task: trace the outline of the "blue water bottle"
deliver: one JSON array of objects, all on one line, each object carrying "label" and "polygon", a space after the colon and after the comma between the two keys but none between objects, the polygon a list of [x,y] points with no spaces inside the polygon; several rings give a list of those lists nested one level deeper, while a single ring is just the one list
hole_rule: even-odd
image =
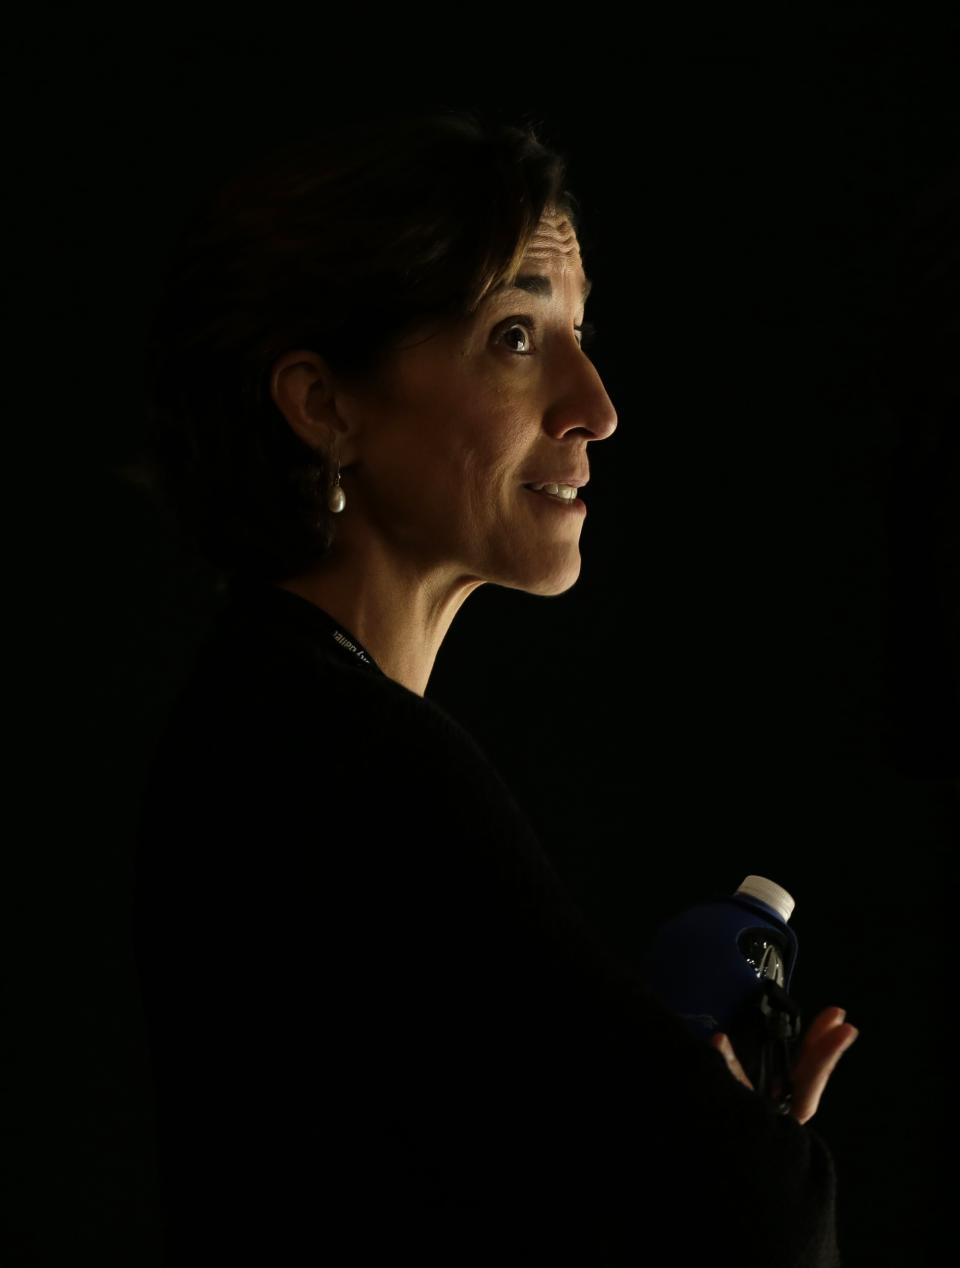
[{"label": "blue water bottle", "polygon": [[780,1113],[788,1114],[792,1098],[789,1070],[801,1027],[801,1011],[788,993],[798,953],[797,937],[788,924],[796,902],[785,889],[765,877],[749,875],[732,895],[719,895],[686,910],[659,927],[639,968],[650,993],[681,1018],[695,1036],[706,1041],[717,1031],[726,1033],[756,1092],[771,1100]]}]

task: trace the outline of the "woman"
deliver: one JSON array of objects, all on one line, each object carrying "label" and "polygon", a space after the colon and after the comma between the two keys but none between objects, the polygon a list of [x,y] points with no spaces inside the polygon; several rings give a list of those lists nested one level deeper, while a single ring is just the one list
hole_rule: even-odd
[{"label": "woman", "polygon": [[827,1147],[805,1123],[849,1034],[831,1010],[810,1027],[794,1076],[794,1117],[783,1118],[749,1088],[732,1052],[712,1052],[646,994],[634,976],[584,922],[503,780],[472,737],[425,693],[438,649],[464,599],[483,583],[554,596],[576,583],[591,444],[614,435],[617,413],[585,348],[587,279],[563,161],[527,126],[492,125],[473,113],[440,110],[339,125],[263,155],[205,200],[180,237],[157,308],[150,354],[152,480],[189,540],[222,576],[224,602],[164,732],[142,800],[135,930],[157,1099],[160,1176],[169,1263],[184,1264],[259,1252],[275,1261],[294,1252],[351,1264],[377,1253],[412,1253],[421,1264],[637,1263],[661,1249],[673,1263],[698,1262],[719,1243],[767,1265],[837,1265],[833,1168]]}]

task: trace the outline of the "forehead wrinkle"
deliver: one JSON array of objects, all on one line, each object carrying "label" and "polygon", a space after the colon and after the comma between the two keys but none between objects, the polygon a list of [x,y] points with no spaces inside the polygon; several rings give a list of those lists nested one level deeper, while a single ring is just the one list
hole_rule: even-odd
[{"label": "forehead wrinkle", "polygon": [[[521,263],[519,280],[524,276],[537,275],[536,267],[538,263],[549,263],[558,259],[561,279],[566,277],[570,263],[582,262],[578,239],[571,222],[565,214],[558,217],[544,216],[528,246]],[[548,277],[539,290],[529,288],[532,293],[548,299],[552,297],[552,288]],[[585,302],[592,287],[592,281],[584,276],[581,301]]]},{"label": "forehead wrinkle", "polygon": [[534,257],[558,253],[564,256],[581,255],[577,235],[569,219],[557,221],[543,220],[537,227],[527,246],[525,254]]},{"label": "forehead wrinkle", "polygon": [[[558,218],[544,217],[524,253],[517,276],[512,284],[502,281],[488,293],[487,303],[492,304],[516,290],[544,301],[551,301],[554,297],[552,282],[549,274],[534,272],[538,263],[550,263],[559,259],[561,280],[567,275],[569,264],[576,261],[582,262],[577,236],[569,219],[565,215]],[[585,304],[594,283],[584,273],[580,305]]]}]

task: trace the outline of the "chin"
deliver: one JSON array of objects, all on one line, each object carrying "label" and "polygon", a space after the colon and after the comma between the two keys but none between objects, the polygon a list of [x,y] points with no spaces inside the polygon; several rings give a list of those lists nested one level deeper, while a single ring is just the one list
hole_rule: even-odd
[{"label": "chin", "polygon": [[525,583],[517,583],[516,588],[521,589],[528,593],[548,597],[562,594],[568,591],[575,585],[579,578],[581,569],[581,560],[578,552],[576,558],[575,567],[568,564],[549,573],[542,573],[539,577],[531,578]]}]

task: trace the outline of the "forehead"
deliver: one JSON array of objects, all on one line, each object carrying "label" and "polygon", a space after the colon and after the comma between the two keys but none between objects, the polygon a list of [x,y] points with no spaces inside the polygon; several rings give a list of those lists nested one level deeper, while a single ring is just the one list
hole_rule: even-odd
[{"label": "forehead", "polygon": [[561,213],[546,212],[541,220],[525,252],[524,260],[537,260],[552,261],[567,267],[575,267],[581,264],[579,243],[572,224],[567,216]]},{"label": "forehead", "polygon": [[524,254],[522,267],[524,272],[553,272],[564,284],[569,274],[579,281],[584,281],[579,243],[572,224],[566,215],[547,211],[541,220]]},{"label": "forehead", "polygon": [[578,239],[570,221],[564,214],[546,213],[541,221],[522,258],[519,275],[511,288],[504,282],[494,289],[494,294],[514,288],[548,299],[573,284],[576,299],[585,301],[593,283],[584,274]]}]

